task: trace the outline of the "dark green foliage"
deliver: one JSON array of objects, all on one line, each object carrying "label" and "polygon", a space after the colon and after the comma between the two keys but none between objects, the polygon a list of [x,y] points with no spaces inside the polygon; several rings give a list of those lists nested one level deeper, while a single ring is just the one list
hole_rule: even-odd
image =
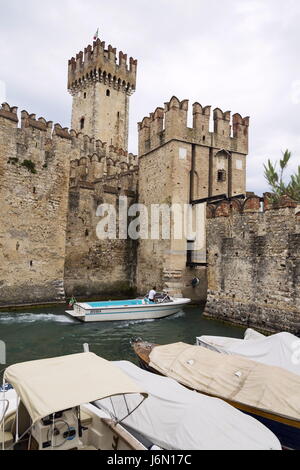
[{"label": "dark green foliage", "polygon": [[31,173],[36,174],[37,172],[35,167],[35,163],[30,160],[24,160],[22,164],[20,165],[28,169]]},{"label": "dark green foliage", "polygon": [[277,203],[282,196],[286,195],[296,201],[300,201],[300,166],[298,166],[298,171],[293,175],[291,175],[290,183],[285,184],[283,180],[284,173],[287,168],[291,158],[291,153],[287,149],[283,154],[283,159],[280,160],[280,175],[276,170],[277,163],[273,164],[269,159],[267,165],[264,165],[265,171],[265,177],[272,190],[272,194],[271,199],[273,203]]}]

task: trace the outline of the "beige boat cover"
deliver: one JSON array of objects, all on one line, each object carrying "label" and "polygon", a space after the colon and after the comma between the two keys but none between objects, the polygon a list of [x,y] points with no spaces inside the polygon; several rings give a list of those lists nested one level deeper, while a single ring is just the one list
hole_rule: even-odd
[{"label": "beige boat cover", "polygon": [[84,353],[74,355],[17,364],[7,368],[4,378],[6,382],[12,384],[34,423],[54,413],[108,397],[125,394],[140,394],[147,398],[147,393],[116,366],[92,353]]},{"label": "beige boat cover", "polygon": [[155,347],[150,356],[150,366],[159,372],[193,389],[210,395],[244,404],[287,417],[300,420],[300,376],[278,367],[269,366],[237,356],[221,354],[198,346],[193,346],[182,343]]}]

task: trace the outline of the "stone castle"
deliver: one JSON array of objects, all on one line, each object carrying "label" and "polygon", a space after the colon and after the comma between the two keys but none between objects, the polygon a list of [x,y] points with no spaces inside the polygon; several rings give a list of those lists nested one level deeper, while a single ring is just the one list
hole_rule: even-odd
[{"label": "stone castle", "polygon": [[[0,247],[1,251],[0,286],[0,306],[54,302],[60,301],[73,295],[87,298],[138,293],[143,294],[154,285],[171,293],[205,301],[209,287],[209,306],[207,314],[211,315],[212,291],[210,281],[215,275],[207,275],[211,254],[210,241],[214,238],[212,224],[211,206],[206,207],[206,202],[214,202],[216,207],[225,199],[234,208],[240,203],[239,216],[243,213],[241,200],[246,197],[246,159],[248,152],[249,118],[216,109],[211,113],[211,106],[202,107],[198,102],[193,105],[193,127],[187,127],[189,102],[177,100],[176,96],[138,123],[139,143],[138,156],[128,153],[129,101],[136,88],[137,61],[120,51],[117,60],[117,50],[98,40],[68,62],[68,89],[73,98],[71,130],[22,111],[20,124],[16,106],[12,107],[5,103],[0,110]],[[203,221],[201,233],[195,240],[133,240],[129,239],[101,240],[96,236],[97,208],[102,203],[113,204],[117,209],[120,196],[127,196],[129,204],[139,202],[150,208],[152,204],[201,204]],[[201,282],[195,289],[191,285],[191,281],[197,277]],[[296,222],[293,229],[298,234]]]}]

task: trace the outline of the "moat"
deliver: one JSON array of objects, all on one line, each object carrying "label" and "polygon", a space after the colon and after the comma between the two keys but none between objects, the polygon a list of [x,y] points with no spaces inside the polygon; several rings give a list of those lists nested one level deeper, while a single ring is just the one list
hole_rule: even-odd
[{"label": "moat", "polygon": [[137,362],[130,345],[130,340],[135,337],[140,337],[149,341],[164,344],[181,341],[194,344],[196,336],[205,335],[215,335],[242,338],[244,334],[244,329],[224,324],[217,321],[208,320],[203,317],[201,307],[188,307],[180,313],[174,316],[159,320],[112,322],[84,324],[70,318],[64,314],[65,306],[60,305],[45,308],[31,309],[16,312],[0,313],[0,339],[6,343],[7,349],[7,365],[26,361],[82,352],[84,343],[89,343],[91,351],[109,360],[128,360],[132,362]]}]

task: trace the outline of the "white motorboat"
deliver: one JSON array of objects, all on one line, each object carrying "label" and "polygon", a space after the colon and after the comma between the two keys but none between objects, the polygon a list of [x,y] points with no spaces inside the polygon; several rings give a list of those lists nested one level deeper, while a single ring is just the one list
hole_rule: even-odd
[{"label": "white motorboat", "polygon": [[[80,406],[80,424],[75,424],[76,413],[70,410],[55,414],[55,418],[52,423],[52,415],[48,416],[34,426],[32,438],[28,435],[17,444],[12,443],[16,436],[16,418],[18,422],[18,434],[23,433],[24,428],[31,424],[25,421],[29,416],[20,408],[17,416],[18,397],[15,389],[8,388],[5,395],[10,405],[5,422],[6,449],[9,445],[15,448],[37,448],[39,435],[40,448],[60,450],[73,449],[116,449],[115,443],[118,443],[117,450],[154,450],[281,450],[281,446],[275,435],[255,419],[242,413],[223,401],[192,392],[171,379],[158,376],[142,370],[130,362],[123,361],[112,364],[122,372],[141,390],[145,390],[149,397],[141,403],[140,394],[117,395]],[[82,430],[82,437],[73,434],[78,425]],[[59,393],[64,395],[63,390],[59,387]],[[1,401],[0,403],[0,423],[1,421]],[[91,384],[84,381],[86,387]]]},{"label": "white motorboat", "polygon": [[[123,418],[134,412],[141,405],[148,395],[144,390],[117,367],[94,354],[86,353],[18,364],[7,368],[4,375],[4,383],[0,395],[0,450],[148,450],[145,446],[140,442],[121,425],[122,419],[113,419],[106,413],[92,406],[89,402],[115,396],[122,395],[124,400],[130,395],[136,395],[137,399],[135,409],[126,411]],[[8,388],[7,383],[14,388]]]},{"label": "white motorboat", "polygon": [[84,322],[97,322],[131,320],[136,320],[157,319],[170,316],[180,312],[184,306],[190,303],[192,299],[178,298],[172,298],[165,294],[158,297],[154,303],[147,298],[141,299],[115,301],[99,302],[77,303],[74,304],[73,310],[68,310],[65,312],[74,318]]},{"label": "white motorboat", "polygon": [[203,336],[196,338],[197,345],[223,354],[238,355],[257,362],[272,366],[280,367],[300,376],[300,339],[290,333],[284,332],[269,336],[265,336],[251,329],[247,329],[244,339],[229,338],[225,337]]}]

